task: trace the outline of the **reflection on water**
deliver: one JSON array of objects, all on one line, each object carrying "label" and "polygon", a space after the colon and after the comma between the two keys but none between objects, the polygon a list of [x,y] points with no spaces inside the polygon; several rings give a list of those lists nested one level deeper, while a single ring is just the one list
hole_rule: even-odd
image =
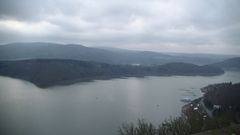
[{"label": "reflection on water", "polygon": [[67,86],[61,86],[44,89],[37,88],[33,84],[21,80],[4,77],[0,77],[0,105],[1,109],[0,114],[0,122],[2,133],[4,129],[7,135],[12,135],[81,135],[112,135],[117,134],[118,127],[124,122],[135,122],[139,118],[144,118],[156,124],[160,123],[165,119],[171,116],[176,116],[180,115],[180,109],[183,104],[179,100],[185,97],[189,97],[196,98],[201,96],[200,88],[211,83],[224,82],[240,82],[240,73],[234,72],[228,72],[225,74],[220,76],[208,77],[192,76],[194,77],[175,76],[169,77],[155,77],[135,78],[119,79],[105,80],[81,83]]},{"label": "reflection on water", "polygon": [[129,80],[126,84],[129,88],[130,89],[128,93],[127,92],[127,97],[128,101],[127,101],[129,104],[131,111],[135,112],[136,113],[141,111],[141,99],[142,95],[141,95],[142,93],[141,92],[142,90],[141,81],[140,81],[137,79],[133,79]]}]

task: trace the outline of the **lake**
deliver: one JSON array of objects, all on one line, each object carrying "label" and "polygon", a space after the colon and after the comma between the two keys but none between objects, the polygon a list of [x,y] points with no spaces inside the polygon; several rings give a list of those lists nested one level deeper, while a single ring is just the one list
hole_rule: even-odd
[{"label": "lake", "polygon": [[179,101],[185,97],[196,98],[202,95],[199,89],[209,84],[232,81],[233,82],[240,82],[240,72],[226,72],[224,75],[210,77],[192,76],[178,76],[162,77],[126,78],[122,79],[100,80],[89,82],[84,82],[66,86],[58,86],[45,89],[41,89],[28,82],[22,80],[5,77],[0,76],[0,130],[8,135],[93,135],[117,135],[118,127],[120,127],[122,123],[129,122],[136,122],[138,118],[145,119],[155,124],[159,124],[168,118],[181,115],[181,106],[185,104]]}]

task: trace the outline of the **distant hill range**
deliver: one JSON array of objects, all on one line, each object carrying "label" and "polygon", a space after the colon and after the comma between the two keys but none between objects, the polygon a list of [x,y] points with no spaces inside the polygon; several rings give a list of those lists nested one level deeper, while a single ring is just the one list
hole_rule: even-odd
[{"label": "distant hill range", "polygon": [[231,55],[226,55],[194,54],[172,53],[164,53],[145,51],[135,51],[120,49],[103,47],[101,48],[86,47],[81,45],[74,44],[62,45],[64,44],[49,43],[36,42],[32,43],[13,43],[4,45],[0,45],[0,60],[5,60],[28,59],[67,59],[78,60],[91,61],[103,63],[114,64],[130,64],[153,65],[159,65],[168,63],[173,62],[179,62],[190,63],[199,65],[203,65],[216,63],[236,56]]},{"label": "distant hill range", "polygon": [[226,70],[233,70],[240,71],[240,57],[234,57],[236,58],[232,58],[225,60],[224,61],[212,64],[210,65],[214,66],[219,67]]},{"label": "distant hill range", "polygon": [[88,81],[98,79],[107,79],[119,77],[131,77],[154,76],[159,76],[182,75],[189,75],[187,76],[198,75],[206,76],[219,75],[225,72],[221,69],[216,67],[210,66],[198,66],[193,64],[181,63],[171,63],[163,65],[157,66],[145,66],[123,65],[114,65],[94,62],[74,60],[46,59],[29,59],[27,60],[18,60],[4,61],[0,61],[0,75],[5,76],[22,79],[31,82],[40,87],[47,87],[56,85],[71,84],[77,82],[84,81]]}]

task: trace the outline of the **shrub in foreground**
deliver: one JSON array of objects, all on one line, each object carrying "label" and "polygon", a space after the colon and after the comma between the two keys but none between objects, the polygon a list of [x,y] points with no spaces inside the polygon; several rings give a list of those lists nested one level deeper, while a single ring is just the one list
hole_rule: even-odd
[{"label": "shrub in foreground", "polygon": [[190,126],[187,121],[184,117],[180,117],[176,118],[171,118],[168,120],[167,120],[157,127],[156,127],[152,124],[143,120],[138,120],[138,122],[136,126],[132,123],[130,124],[123,124],[121,128],[119,130],[119,134],[122,135],[190,135]]}]

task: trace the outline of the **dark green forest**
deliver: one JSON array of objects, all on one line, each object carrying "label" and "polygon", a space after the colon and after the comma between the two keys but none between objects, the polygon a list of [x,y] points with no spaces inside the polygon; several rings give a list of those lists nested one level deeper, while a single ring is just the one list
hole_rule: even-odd
[{"label": "dark green forest", "polygon": [[69,84],[81,81],[88,81],[98,79],[104,79],[124,77],[132,77],[155,76],[160,76],[183,75],[190,75],[188,76],[196,75],[209,76],[223,74],[224,72],[223,70],[217,67],[211,66],[198,66],[193,64],[183,63],[171,63],[163,65],[155,66],[150,66],[118,65],[114,65],[94,62],[73,60],[46,59],[31,59],[27,60],[20,60],[4,61],[0,61],[0,75],[12,77],[21,79],[29,81],[40,87],[47,87],[62,84]]}]

